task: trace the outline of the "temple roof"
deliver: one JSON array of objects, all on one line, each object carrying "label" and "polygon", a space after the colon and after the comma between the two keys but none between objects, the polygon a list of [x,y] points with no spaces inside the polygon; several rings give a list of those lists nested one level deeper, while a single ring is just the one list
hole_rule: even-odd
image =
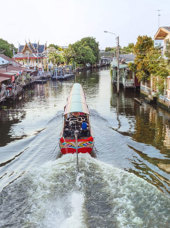
[{"label": "temple roof", "polygon": [[38,43],[33,43],[29,42],[24,45],[19,45],[18,49],[18,53],[22,53],[23,51],[26,47],[26,45],[28,49],[29,48],[31,52],[36,53],[43,53],[45,51],[46,47],[46,45],[45,44],[41,45]]},{"label": "temple roof", "polygon": [[21,53],[25,45],[19,45],[18,52]]}]

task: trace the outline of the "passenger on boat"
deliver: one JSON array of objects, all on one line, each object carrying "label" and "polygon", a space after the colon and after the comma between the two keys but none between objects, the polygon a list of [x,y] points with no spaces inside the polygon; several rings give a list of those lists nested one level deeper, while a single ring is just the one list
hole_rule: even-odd
[{"label": "passenger on boat", "polygon": [[84,121],[83,120],[81,127],[81,137],[88,137],[90,134],[89,128],[87,123]]},{"label": "passenger on boat", "polygon": [[86,130],[87,128],[87,123],[84,121],[83,121],[81,126],[82,128],[82,130]]}]

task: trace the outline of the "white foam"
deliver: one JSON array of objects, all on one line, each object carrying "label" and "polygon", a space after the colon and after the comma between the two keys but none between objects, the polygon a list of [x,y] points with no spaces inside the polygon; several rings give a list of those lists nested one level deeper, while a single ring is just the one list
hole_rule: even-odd
[{"label": "white foam", "polygon": [[84,202],[84,198],[82,194],[77,192],[73,192],[71,196],[71,216],[67,218],[66,219],[59,227],[62,228],[78,228],[82,227],[82,228],[86,226],[82,223],[82,207]]},{"label": "white foam", "polygon": [[168,223],[168,205],[170,205],[169,199],[155,187],[134,175],[99,161],[86,154],[79,154],[80,173],[77,173],[76,166],[76,155],[67,155],[52,162],[48,162],[41,167],[34,170],[26,176],[26,181],[32,183],[27,187],[28,205],[32,205],[29,213],[22,216],[28,227],[44,227],[49,228],[53,227],[62,228],[73,228],[88,227],[90,222],[90,227],[105,227],[112,222],[118,227],[150,227],[155,227],[157,223],[160,227]]}]

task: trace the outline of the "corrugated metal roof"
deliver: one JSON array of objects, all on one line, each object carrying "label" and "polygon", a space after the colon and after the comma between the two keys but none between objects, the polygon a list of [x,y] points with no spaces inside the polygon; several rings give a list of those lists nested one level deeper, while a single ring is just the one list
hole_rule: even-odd
[{"label": "corrugated metal roof", "polygon": [[84,93],[82,87],[79,83],[75,83],[72,88],[70,95],[68,98],[68,101],[66,106],[65,109],[64,115],[68,114],[69,113],[76,112],[80,112],[84,113],[89,114],[89,112],[86,102]]},{"label": "corrugated metal roof", "polygon": [[120,54],[120,59],[123,60],[124,60],[124,62],[134,61],[135,57],[135,55],[133,54]]},{"label": "corrugated metal roof", "polygon": [[[117,65],[117,61],[118,60],[114,59],[113,60],[111,63],[111,67],[114,67],[112,68],[117,67],[118,63]],[[128,64],[123,64],[119,63],[119,69],[128,68]]]},{"label": "corrugated metal roof", "polygon": [[4,58],[0,57],[0,65],[10,64],[8,63],[10,62],[4,59]]}]

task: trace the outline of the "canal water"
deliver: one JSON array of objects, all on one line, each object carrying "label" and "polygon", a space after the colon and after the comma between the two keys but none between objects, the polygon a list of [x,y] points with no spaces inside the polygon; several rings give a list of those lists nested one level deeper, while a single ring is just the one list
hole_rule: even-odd
[{"label": "canal water", "polygon": [[141,95],[136,91],[121,91],[118,97],[111,85],[110,75],[108,68],[98,71],[81,73],[76,75],[76,81],[82,84],[90,111],[90,119],[95,140],[95,147],[96,159],[84,153],[79,155],[80,173],[76,172],[76,155],[66,155],[59,158],[59,148],[58,143],[63,121],[63,107],[75,79],[62,82],[50,81],[46,84],[38,84],[26,91],[21,99],[4,105],[0,111],[0,227],[27,228],[51,227],[64,228],[80,228],[147,227],[170,227],[170,201],[169,197],[170,189],[169,175],[170,171],[170,114],[163,110],[144,103],[140,105],[133,100]]}]

